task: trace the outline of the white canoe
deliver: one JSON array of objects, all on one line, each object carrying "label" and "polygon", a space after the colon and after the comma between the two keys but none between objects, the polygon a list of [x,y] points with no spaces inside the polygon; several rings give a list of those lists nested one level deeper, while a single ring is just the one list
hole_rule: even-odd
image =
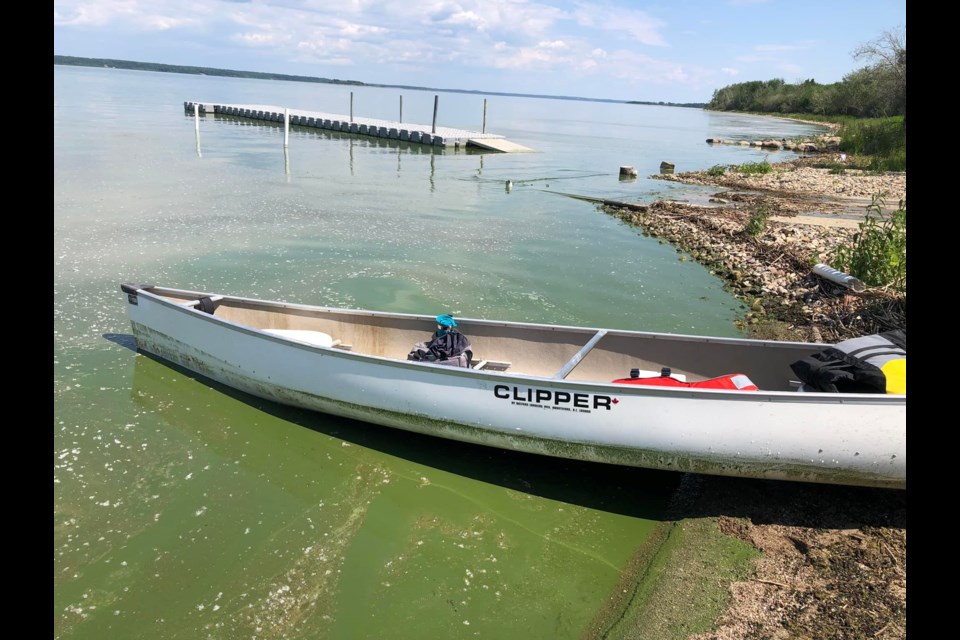
[{"label": "white canoe", "polygon": [[[127,310],[138,349],[244,392],[280,403],[440,437],[543,455],[647,468],[731,476],[894,488],[906,487],[906,395],[802,392],[789,365],[830,345],[749,340],[457,318],[460,329],[472,342],[474,357],[471,369],[406,360],[414,343],[428,340],[437,326],[434,316],[329,308],[123,283]],[[760,390],[724,390],[633,385],[611,382],[628,376],[632,368],[658,373],[663,366],[692,382],[738,372],[748,377]]]}]

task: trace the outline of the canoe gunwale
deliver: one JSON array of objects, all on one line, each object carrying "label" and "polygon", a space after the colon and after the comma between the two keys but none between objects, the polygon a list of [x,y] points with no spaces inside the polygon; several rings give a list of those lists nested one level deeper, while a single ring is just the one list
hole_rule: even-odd
[{"label": "canoe gunwale", "polygon": [[[147,294],[156,302],[183,312],[196,314],[197,318],[266,340],[309,351],[322,352],[327,356],[375,363],[382,366],[405,368],[430,368],[443,377],[472,377],[497,380],[512,384],[523,382],[549,388],[582,388],[625,396],[683,398],[727,398],[733,401],[758,401],[800,403],[894,405],[905,404],[907,396],[890,394],[807,392],[764,390],[746,392],[721,389],[666,387],[618,384],[604,381],[576,380],[516,372],[455,367],[349,351],[335,347],[324,347],[291,340],[239,323],[205,313],[193,307],[169,300],[164,295],[218,297],[220,302],[262,305],[284,309],[340,313],[365,317],[401,318],[434,323],[434,316],[388,312],[380,312],[282,302],[169,288],[152,287],[138,292]],[[718,338],[626,330],[612,330],[570,326],[457,318],[463,324],[573,331],[581,332],[592,339],[601,333],[605,336],[636,336],[704,342],[742,344],[790,344],[807,347],[825,347],[818,343],[784,343],[737,338]]]},{"label": "canoe gunwale", "polygon": [[[814,343],[791,341],[758,340],[745,338],[702,336],[690,334],[650,332],[621,329],[565,325],[553,325],[534,323],[490,320],[457,316],[458,323],[496,327],[515,327],[519,329],[532,329],[562,332],[581,332],[589,338],[603,330],[607,336],[633,336],[649,338],[716,344],[749,344],[757,346],[769,345],[773,347],[792,346],[820,349],[832,346],[826,343]],[[221,301],[277,307],[283,309],[337,313],[366,317],[399,318],[413,320],[424,320],[434,324],[435,318],[431,315],[385,312],[313,305],[268,300],[229,295],[159,287],[138,290],[139,293],[152,294],[158,301],[169,302],[163,295],[204,296],[222,296]]]}]

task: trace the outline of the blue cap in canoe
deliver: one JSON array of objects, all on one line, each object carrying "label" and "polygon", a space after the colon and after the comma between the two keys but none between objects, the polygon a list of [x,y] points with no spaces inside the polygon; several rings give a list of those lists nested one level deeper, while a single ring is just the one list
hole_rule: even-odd
[{"label": "blue cap in canoe", "polygon": [[437,324],[445,329],[454,328],[458,325],[451,315],[440,315],[436,317]]}]

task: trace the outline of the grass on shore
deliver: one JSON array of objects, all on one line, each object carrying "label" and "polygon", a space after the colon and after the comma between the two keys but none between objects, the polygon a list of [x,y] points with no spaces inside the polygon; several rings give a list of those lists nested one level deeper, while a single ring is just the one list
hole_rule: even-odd
[{"label": "grass on shore", "polygon": [[737,172],[743,175],[763,175],[771,173],[773,169],[772,165],[765,159],[761,162],[752,162],[741,164],[736,167]]},{"label": "grass on shore", "polygon": [[904,117],[858,120],[845,123],[837,130],[841,139],[840,149],[845,152],[868,157],[870,169],[878,171],[906,171],[906,126]]},{"label": "grass on shore", "polygon": [[851,116],[825,116],[809,114],[780,114],[776,116],[807,122],[817,122],[834,129],[834,133],[841,138],[840,151],[863,158],[865,162],[861,168],[876,171],[906,171],[906,124],[905,117],[899,116],[884,118],[859,118]]},{"label": "grass on shore", "polygon": [[906,120],[904,116],[896,116],[884,118],[861,118],[852,116],[824,115],[805,113],[779,113],[755,112],[752,114],[794,120],[802,122],[820,124],[833,130],[833,135],[841,137],[840,150],[846,153],[860,157],[862,161],[857,168],[875,171],[906,171]]},{"label": "grass on shore", "polygon": [[868,285],[876,287],[889,287],[900,293],[906,293],[906,203],[901,201],[898,208],[888,216],[884,216],[884,198],[878,195],[874,197],[863,222],[859,224],[858,231],[849,243],[839,245],[830,256],[831,265],[860,279]]}]

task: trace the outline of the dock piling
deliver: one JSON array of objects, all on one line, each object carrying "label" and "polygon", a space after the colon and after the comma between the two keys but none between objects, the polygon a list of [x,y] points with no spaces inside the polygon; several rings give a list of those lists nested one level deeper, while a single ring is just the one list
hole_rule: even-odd
[{"label": "dock piling", "polygon": [[434,134],[436,133],[436,125],[438,106],[438,95],[435,95],[434,104],[433,115],[432,128],[431,133]]}]

